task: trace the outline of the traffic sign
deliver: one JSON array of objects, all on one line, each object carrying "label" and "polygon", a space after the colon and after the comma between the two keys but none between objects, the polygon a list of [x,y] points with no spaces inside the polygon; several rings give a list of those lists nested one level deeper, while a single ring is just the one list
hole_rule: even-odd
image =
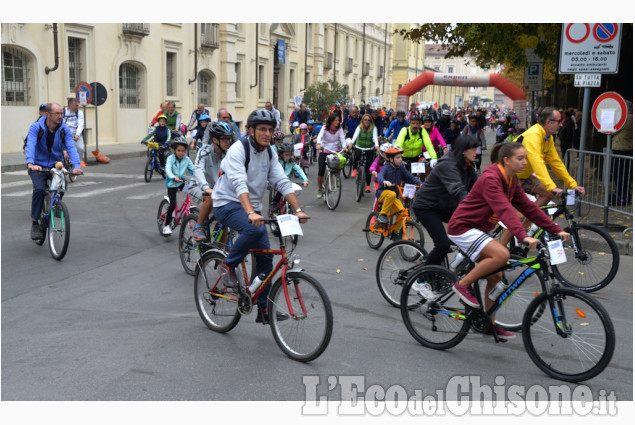
[{"label": "traffic sign", "polygon": [[575,74],[574,87],[600,87],[601,83],[601,74]]},{"label": "traffic sign", "polygon": [[107,91],[105,87],[101,83],[97,82],[93,82],[89,84],[93,89],[94,96],[90,103],[97,106],[102,105],[106,101],[107,97]]},{"label": "traffic sign", "polygon": [[524,88],[525,91],[538,91],[543,89],[543,63],[529,63],[529,64],[525,71]]},{"label": "traffic sign", "polygon": [[598,131],[605,134],[612,134],[618,132],[624,125],[626,121],[628,112],[626,102],[622,96],[615,92],[606,92],[599,96],[595,101],[592,107],[591,116],[593,124]]},{"label": "traffic sign", "polygon": [[559,61],[559,74],[581,74],[585,73],[598,74],[614,74],[618,71],[622,23],[564,23],[562,31],[561,50]]},{"label": "traffic sign", "polygon": [[93,94],[92,87],[87,83],[82,81],[77,84],[75,88],[76,99],[80,102],[81,105],[86,105],[92,103]]}]

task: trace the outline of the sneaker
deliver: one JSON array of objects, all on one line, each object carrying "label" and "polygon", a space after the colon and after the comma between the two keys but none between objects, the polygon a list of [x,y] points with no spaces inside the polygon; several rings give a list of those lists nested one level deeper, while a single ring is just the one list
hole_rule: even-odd
[{"label": "sneaker", "polygon": [[224,285],[227,288],[238,288],[238,279],[236,275],[235,267],[229,266],[223,261],[219,266],[218,270]]},{"label": "sneaker", "polygon": [[412,290],[417,292],[424,298],[429,301],[433,301],[438,298],[439,294],[435,293],[432,288],[428,282],[415,282],[412,286]]},{"label": "sneaker", "polygon": [[459,285],[459,280],[453,285],[452,289],[460,298],[464,303],[471,307],[475,308],[479,308],[479,303],[474,294],[472,290],[471,286],[465,287]]},{"label": "sneaker", "polygon": [[483,334],[485,336],[490,336],[493,334],[492,329],[493,328],[495,328],[498,338],[504,341],[516,338],[516,334],[505,329],[497,325],[492,325],[492,327],[484,331]]},{"label": "sneaker", "polygon": [[43,239],[43,235],[40,226],[36,224],[37,225],[32,225],[30,233],[30,236],[32,240],[39,240]]},{"label": "sneaker", "polygon": [[202,241],[206,238],[204,230],[202,226],[198,224],[197,224],[193,232],[192,237],[195,241]]},{"label": "sneaker", "polygon": [[81,168],[85,168],[86,166],[86,165],[85,161],[81,160],[80,161],[80,166]]},{"label": "sneaker", "polygon": [[170,226],[171,225],[166,225],[163,229],[162,234],[165,235],[170,235],[172,234],[172,230]]},{"label": "sneaker", "polygon": [[379,214],[379,216],[377,218],[378,223],[382,224],[386,224],[388,223],[388,219],[386,215],[384,214]]},{"label": "sneaker", "polygon": [[353,178],[357,176],[357,169],[353,169],[351,173],[351,177]]},{"label": "sneaker", "polygon": [[[257,316],[256,319],[256,323],[261,323],[264,325],[269,324],[269,316],[266,308],[261,308],[263,307],[258,306]],[[289,315],[278,311],[276,313],[277,321],[283,321],[289,319]]]},{"label": "sneaker", "polygon": [[317,193],[317,197],[318,199],[323,197],[323,195],[322,190],[318,190]]},{"label": "sneaker", "polygon": [[370,185],[366,185],[365,192],[365,193],[369,193],[371,192],[370,187]]}]

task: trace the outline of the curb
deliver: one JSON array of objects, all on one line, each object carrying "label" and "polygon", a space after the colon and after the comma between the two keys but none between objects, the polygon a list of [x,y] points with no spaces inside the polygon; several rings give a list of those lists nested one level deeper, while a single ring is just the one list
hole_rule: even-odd
[{"label": "curb", "polygon": [[[104,154],[112,160],[119,159],[123,159],[141,157],[146,157],[146,150],[135,152],[122,152],[120,153]],[[0,167],[0,172],[7,172],[25,170],[23,171],[27,171],[26,164],[5,164]],[[93,157],[93,161],[89,160],[86,162],[87,166],[96,165],[101,165]]]}]

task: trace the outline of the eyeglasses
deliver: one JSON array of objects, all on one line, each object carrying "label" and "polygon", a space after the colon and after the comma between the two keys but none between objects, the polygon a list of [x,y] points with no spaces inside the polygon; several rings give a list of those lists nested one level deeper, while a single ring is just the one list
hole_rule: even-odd
[{"label": "eyeglasses", "polygon": [[227,142],[227,143],[231,142],[232,138],[228,136],[224,136],[226,137],[220,137],[219,141],[220,140],[222,142]]},{"label": "eyeglasses", "polygon": [[228,120],[231,118],[228,116],[220,116],[220,119],[224,120]]},{"label": "eyeglasses", "polygon": [[256,127],[256,130],[262,133],[273,133],[274,129],[273,127],[263,126],[259,126],[261,127]]},{"label": "eyeglasses", "polygon": [[50,115],[55,115],[60,116],[64,114],[61,112],[49,112]]}]

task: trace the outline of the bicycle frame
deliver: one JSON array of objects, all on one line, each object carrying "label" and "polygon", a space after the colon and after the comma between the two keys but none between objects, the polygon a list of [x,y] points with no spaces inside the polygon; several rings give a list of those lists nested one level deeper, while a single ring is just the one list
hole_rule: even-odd
[{"label": "bicycle frame", "polygon": [[[185,198],[181,205],[175,205],[175,209],[173,213],[173,217],[176,225],[180,225],[181,218],[188,214],[191,206],[191,199],[189,193],[187,193]],[[159,217],[165,222],[165,212]],[[168,196],[164,196],[164,199],[169,200]]]},{"label": "bicycle frame", "polygon": [[395,213],[389,213],[387,216],[388,220],[393,217],[398,216],[394,223],[390,225],[380,226],[376,223],[373,229],[369,229],[369,231],[382,233],[384,237],[389,237],[390,233],[397,231],[401,227],[405,239],[407,239],[406,234],[406,222],[412,219],[409,213],[409,203],[403,196],[403,190],[402,186],[397,186],[399,193],[399,199],[404,201],[404,208],[402,211]]}]

